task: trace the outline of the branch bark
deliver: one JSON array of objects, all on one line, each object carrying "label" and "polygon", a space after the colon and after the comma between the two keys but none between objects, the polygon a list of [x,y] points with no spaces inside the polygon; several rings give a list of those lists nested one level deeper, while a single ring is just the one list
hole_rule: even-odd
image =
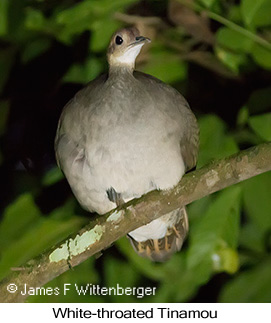
[{"label": "branch bark", "polygon": [[[115,241],[127,233],[143,225],[148,223],[162,215],[167,213],[217,191],[257,175],[271,170],[271,143],[265,143],[240,152],[227,158],[213,162],[206,166],[200,169],[187,174],[181,180],[175,188],[165,191],[153,191],[118,208],[92,221],[73,236],[68,238],[40,256],[30,261],[18,271],[14,272],[0,283],[0,302],[22,302],[27,296],[20,293],[25,284],[32,287],[40,287],[71,268],[78,265],[86,259],[109,246]],[[6,288],[11,284],[17,285],[17,292],[9,293]]]}]

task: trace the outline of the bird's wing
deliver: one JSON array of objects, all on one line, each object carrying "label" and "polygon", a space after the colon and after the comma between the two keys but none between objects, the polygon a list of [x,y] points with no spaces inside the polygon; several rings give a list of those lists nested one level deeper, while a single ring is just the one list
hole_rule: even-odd
[{"label": "bird's wing", "polygon": [[199,130],[198,125],[196,119],[184,97],[176,90],[172,87],[166,84],[154,77],[144,73],[136,71],[134,74],[135,78],[144,83],[147,90],[153,92],[158,91],[157,93],[159,98],[164,98],[165,102],[161,102],[158,107],[164,108],[166,113],[169,106],[171,106],[173,111],[175,108],[178,112],[178,116],[182,115],[181,116],[181,124],[182,130],[180,134],[180,147],[183,160],[187,171],[195,167],[197,160],[199,144]]},{"label": "bird's wing", "polygon": [[78,144],[73,141],[70,137],[70,136],[66,134],[61,134],[55,142],[56,158],[59,166],[64,172],[65,174],[66,170],[73,168],[71,167],[76,163],[80,168],[83,168],[83,162],[85,158],[85,156],[84,149],[78,146]]},{"label": "bird's wing", "polygon": [[108,76],[107,74],[102,74],[102,75],[90,83],[75,95],[75,97],[68,102],[64,108],[60,117],[56,134],[55,143],[56,159],[59,167],[64,171],[64,166],[67,159],[70,161],[82,158],[84,154],[85,142],[84,131],[82,130],[84,126],[85,114],[86,109],[90,109],[94,106],[93,101],[102,87]]}]

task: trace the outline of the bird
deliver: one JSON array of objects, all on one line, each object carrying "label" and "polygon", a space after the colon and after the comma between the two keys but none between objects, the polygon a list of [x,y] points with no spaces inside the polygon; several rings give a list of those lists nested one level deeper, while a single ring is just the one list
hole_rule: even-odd
[{"label": "bird", "polygon": [[[185,98],[174,88],[153,76],[135,70],[135,61],[143,46],[150,42],[149,38],[140,35],[139,30],[135,27],[127,27],[114,32],[107,50],[108,72],[99,76],[84,87],[66,104],[60,116],[55,139],[55,150],[57,163],[63,172],[76,198],[83,208],[90,212],[104,214],[120,205],[154,190],[167,190],[173,188],[187,171],[195,168],[197,160],[199,143],[199,127],[195,116]],[[156,262],[164,262],[181,248],[189,229],[187,212],[185,206],[164,215],[128,233],[128,237],[135,251],[141,256]]]}]

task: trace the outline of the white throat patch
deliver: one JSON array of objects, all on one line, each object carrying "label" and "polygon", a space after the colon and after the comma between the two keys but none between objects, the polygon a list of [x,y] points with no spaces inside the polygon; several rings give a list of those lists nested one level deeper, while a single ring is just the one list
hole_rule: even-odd
[{"label": "white throat patch", "polygon": [[141,44],[136,45],[132,47],[125,51],[126,52],[122,55],[115,58],[116,61],[122,64],[133,65],[134,65],[136,57],[137,57],[141,49],[144,44],[145,43],[141,43]]}]

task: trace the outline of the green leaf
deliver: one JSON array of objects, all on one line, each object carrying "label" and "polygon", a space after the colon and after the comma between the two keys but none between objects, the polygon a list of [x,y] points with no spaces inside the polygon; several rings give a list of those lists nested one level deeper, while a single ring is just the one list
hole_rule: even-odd
[{"label": "green leaf", "polygon": [[270,294],[271,286],[271,260],[270,258],[250,270],[242,273],[235,278],[230,281],[223,289],[220,296],[219,301],[232,303],[239,302],[249,303],[262,302],[271,302],[271,292]]},{"label": "green leaf", "polygon": [[80,2],[73,6],[59,12],[56,16],[56,23],[60,24],[68,26],[68,25],[72,26],[78,30],[83,30],[89,26],[95,21],[99,20],[103,17],[107,16],[111,13],[125,8],[138,0],[114,0],[116,1],[108,0],[86,0]]},{"label": "green leaf", "polygon": [[[71,206],[71,202],[69,202],[62,207],[53,211],[48,218],[44,218],[34,212],[36,211],[30,209],[32,203],[28,195],[28,200],[24,201],[25,205],[25,212],[22,212],[23,208],[19,205],[17,205],[16,210],[11,213],[13,217],[22,222],[23,231],[18,233],[18,230],[20,226],[16,224],[12,227],[10,216],[8,220],[10,226],[5,225],[1,230],[1,233],[5,234],[7,233],[3,231],[7,228],[13,240],[8,237],[9,241],[4,240],[5,248],[1,253],[0,266],[0,280],[7,275],[11,267],[16,267],[21,265],[62,240],[72,233],[78,230],[87,220],[79,217],[72,216],[73,209]],[[33,221],[30,222],[29,215],[27,215],[28,219],[28,226],[26,226],[26,220],[17,219],[19,214],[22,218],[29,210]],[[14,238],[17,232],[18,236]],[[12,230],[15,225],[14,231]]]},{"label": "green leaf", "polygon": [[29,7],[28,7],[26,11],[25,26],[26,29],[35,30],[42,30],[46,23],[46,20],[42,12],[39,10]]},{"label": "green leaf", "polygon": [[242,19],[241,10],[239,5],[233,5],[229,7],[228,20],[229,20],[238,24],[242,24]]},{"label": "green leaf", "polygon": [[93,57],[93,58],[88,59],[84,64],[73,64],[65,75],[62,80],[63,82],[80,83],[85,84],[90,81],[94,79],[96,77],[102,72],[103,68],[101,61]]},{"label": "green leaf", "polygon": [[95,15],[99,14],[99,7],[96,6],[97,1],[82,1],[70,7],[61,11],[56,15],[55,19],[58,24],[66,25],[70,25],[74,26],[77,30],[80,30],[85,28],[91,24],[91,20],[95,18]]},{"label": "green leaf", "polygon": [[187,64],[181,60],[178,56],[167,52],[161,51],[162,52],[152,53],[152,57],[142,69],[143,72],[151,75],[161,80],[166,83],[172,83],[184,80],[187,74]]},{"label": "green leaf", "polygon": [[255,62],[262,67],[268,70],[271,70],[271,51],[269,50],[268,50],[260,45],[255,43],[253,47],[252,46],[251,54]]},{"label": "green leaf", "polygon": [[253,92],[249,98],[247,105],[249,109],[250,114],[257,114],[270,111],[271,105],[271,86],[268,87],[259,89]]},{"label": "green leaf", "polygon": [[10,40],[14,43],[18,41],[22,41],[24,42],[27,37],[27,34],[25,30],[23,25],[25,17],[25,13],[26,9],[29,5],[29,4],[28,0],[8,0],[9,2],[8,19],[8,36]]},{"label": "green leaf", "polygon": [[239,231],[240,206],[241,198],[241,187],[235,186],[222,191],[211,205],[205,215],[195,223],[191,230],[189,239],[190,241],[190,246],[188,252],[188,260],[187,258],[188,269],[195,271],[204,269],[206,275],[209,276],[213,268],[220,271],[225,270],[231,273],[237,270],[238,266],[236,264],[236,254],[233,250],[237,247]]},{"label": "green leaf", "polygon": [[205,7],[210,8],[218,1],[216,0],[199,0],[199,2],[205,6]]},{"label": "green leaf", "polygon": [[67,44],[71,43],[74,35],[79,34],[86,30],[91,30],[92,25],[95,20],[99,17],[99,15],[95,6],[96,1],[90,2],[92,1],[81,1],[81,2],[67,9],[61,11],[56,14],[54,21],[58,27],[54,31],[55,36],[61,41]]},{"label": "green leaf", "polygon": [[247,214],[255,225],[259,226],[260,230],[266,232],[271,229],[271,205],[270,201],[271,183],[271,172],[269,172],[262,174],[256,176],[246,181],[242,184],[244,191],[244,206]]},{"label": "green leaf", "polygon": [[53,185],[54,184],[58,182],[62,179],[64,178],[64,176],[61,170],[56,166],[52,168],[44,175],[44,177],[42,179],[42,185],[47,186]]},{"label": "green leaf", "polygon": [[[106,259],[104,268],[105,272],[105,278],[106,286],[115,287],[118,285],[124,288],[127,287],[135,287],[140,276],[133,266],[128,266],[126,262],[120,261],[114,258],[110,257]],[[131,295],[112,295],[108,298],[114,302],[135,302],[139,299],[135,296]],[[144,300],[148,300],[147,296]]]},{"label": "green leaf", "polygon": [[199,219],[206,213],[209,207],[213,201],[213,195],[209,195],[205,197],[200,199],[193,202],[187,206],[189,218],[189,222],[191,225]]},{"label": "green leaf", "polygon": [[94,39],[91,43],[91,47],[98,51],[98,48],[105,48],[108,43],[109,39],[112,34],[112,28],[121,25],[117,21],[113,19],[113,14],[117,11],[121,11],[137,0],[85,0],[67,9],[60,11],[55,18],[55,22],[59,28],[56,31],[58,39],[68,44],[71,42],[73,36],[87,30],[94,32]]},{"label": "green leaf", "polygon": [[258,27],[263,26],[270,25],[271,4],[270,0],[242,0],[241,5],[241,10],[244,22],[249,26],[252,27]]},{"label": "green leaf", "polygon": [[246,65],[248,61],[247,58],[246,54],[242,53],[235,53],[225,49],[217,45],[215,48],[215,51],[216,55],[221,62],[225,65],[233,72],[238,75],[240,71],[241,67]]},{"label": "green leaf", "polygon": [[0,224],[0,240],[1,252],[3,252],[4,248],[10,244],[21,238],[22,235],[34,225],[40,218],[41,213],[34,202],[32,194],[27,193],[27,194],[22,195],[5,209],[2,222]]},{"label": "green leaf", "polygon": [[249,116],[249,112],[247,106],[243,106],[239,111],[237,117],[237,125],[240,127],[244,127],[248,122]]},{"label": "green leaf", "polygon": [[214,115],[206,115],[198,120],[200,128],[200,149],[198,161],[198,168],[208,163],[212,160],[222,158],[230,155],[238,151],[238,147],[234,140],[230,135],[226,133],[226,125],[218,116]]},{"label": "green leaf", "polygon": [[0,36],[2,36],[6,34],[8,30],[8,9],[10,0],[1,0],[0,3]]},{"label": "green leaf", "polygon": [[49,49],[51,43],[50,39],[46,38],[41,38],[32,41],[26,45],[21,54],[21,58],[23,63],[27,63],[35,58],[39,56]]},{"label": "green leaf", "polygon": [[257,134],[263,139],[267,141],[271,141],[271,113],[267,113],[265,114],[249,117],[249,124],[250,126],[254,131]]},{"label": "green leaf", "polygon": [[202,268],[196,272],[187,268],[186,264],[187,258],[187,254],[186,250],[182,250],[181,252],[176,254],[168,261],[164,264],[163,269],[165,277],[161,282],[158,288],[157,288],[155,296],[149,301],[154,302],[183,302],[189,300],[196,292],[198,287],[202,282],[201,278],[204,268]]},{"label": "green leaf", "polygon": [[68,70],[66,74],[63,76],[62,81],[65,83],[80,83],[84,84],[87,82],[86,77],[85,69],[83,64],[73,64]]},{"label": "green leaf", "polygon": [[216,38],[217,42],[219,45],[232,50],[243,53],[246,53],[251,50],[254,41],[247,37],[244,37],[243,35],[236,31],[228,28],[226,27],[222,27],[224,28],[220,28],[216,34]]},{"label": "green leaf", "polygon": [[97,21],[93,24],[92,29],[93,30],[91,39],[90,44],[90,50],[96,52],[102,51],[106,49],[109,43],[113,33],[118,29],[119,29],[121,25],[120,22],[112,20],[113,19],[106,19]]},{"label": "green leaf", "polygon": [[262,230],[258,225],[257,227],[253,221],[250,221],[243,226],[242,226],[240,234],[240,245],[245,248],[248,249],[252,250],[258,253],[263,253],[265,248],[264,234],[264,230]]},{"label": "green leaf", "polygon": [[233,274],[237,272],[239,268],[239,257],[237,251],[232,248],[225,247],[221,247],[217,252],[218,253],[214,253],[212,258],[213,260],[213,266],[214,270],[220,272],[224,271],[230,274]]}]

